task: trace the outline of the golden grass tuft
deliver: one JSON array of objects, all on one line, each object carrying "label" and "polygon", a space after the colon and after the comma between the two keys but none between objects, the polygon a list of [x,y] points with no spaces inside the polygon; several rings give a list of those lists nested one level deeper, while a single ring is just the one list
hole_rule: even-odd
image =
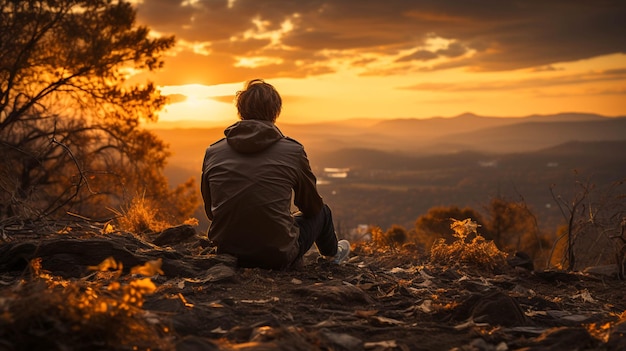
[{"label": "golden grass tuft", "polygon": [[[506,264],[506,253],[500,251],[492,241],[487,241],[477,232],[478,224],[469,218],[462,221],[453,219],[451,227],[454,231],[454,235],[458,240],[450,244],[446,244],[444,239],[440,239],[435,242],[431,249],[431,262],[438,263],[446,265],[453,265],[460,264],[484,269],[491,270]],[[468,243],[468,240],[471,235],[475,236]]]},{"label": "golden grass tuft", "polygon": [[130,205],[121,211],[117,220],[119,228],[126,231],[137,234],[142,234],[158,232],[170,226],[167,222],[163,221],[158,218],[158,211],[151,201],[142,196],[137,196],[131,200]]}]

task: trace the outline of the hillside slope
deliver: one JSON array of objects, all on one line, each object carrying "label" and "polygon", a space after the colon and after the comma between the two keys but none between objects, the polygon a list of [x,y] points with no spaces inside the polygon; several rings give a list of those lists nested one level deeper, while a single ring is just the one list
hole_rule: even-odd
[{"label": "hillside slope", "polygon": [[361,243],[355,244],[349,261],[340,267],[318,259],[317,252],[310,252],[299,269],[283,271],[239,268],[232,256],[219,255],[188,227],[176,227],[143,240],[128,233],[101,234],[83,228],[99,228],[83,222],[68,234],[42,233],[35,239],[30,228],[23,237],[17,230],[9,232],[12,242],[0,246],[0,295],[0,346],[8,350],[104,350],[223,350],[227,351],[296,350],[550,350],[571,350],[574,344],[578,350],[623,350],[626,346],[623,334],[626,327],[623,283],[610,274],[602,276],[575,272],[526,270],[515,257],[490,268],[479,263],[486,255],[449,264],[434,260],[410,247],[385,247]]}]

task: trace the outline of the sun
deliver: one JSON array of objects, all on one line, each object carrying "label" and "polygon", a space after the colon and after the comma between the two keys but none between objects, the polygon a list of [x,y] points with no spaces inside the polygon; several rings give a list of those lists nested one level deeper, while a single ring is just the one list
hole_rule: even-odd
[{"label": "sun", "polygon": [[189,85],[166,86],[161,87],[161,93],[169,98],[169,102],[159,116],[159,120],[164,122],[183,121],[190,121],[197,122],[201,121],[212,122],[230,121],[236,118],[236,110],[232,102],[229,98],[236,89],[232,87],[216,86],[209,86],[197,84],[187,84]]}]

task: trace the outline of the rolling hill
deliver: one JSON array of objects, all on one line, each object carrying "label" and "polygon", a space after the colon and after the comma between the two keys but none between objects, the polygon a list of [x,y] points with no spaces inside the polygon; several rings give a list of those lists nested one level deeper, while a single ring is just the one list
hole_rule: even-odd
[{"label": "rolling hill", "polygon": [[[606,117],[588,114],[566,114],[512,118],[483,117],[470,114],[465,114],[451,118],[380,120],[352,120],[301,125],[278,124],[282,131],[304,144],[315,172],[326,183],[319,187],[323,197],[331,204],[337,220],[347,229],[374,219],[379,226],[394,224],[411,226],[415,218],[433,206],[452,205],[480,208],[494,196],[522,197],[537,213],[542,226],[553,228],[562,218],[555,206],[547,206],[553,200],[549,190],[552,184],[571,185],[574,170],[600,187],[626,178],[626,117]],[[184,129],[159,129],[154,132],[171,145],[172,156],[165,171],[172,184],[178,184],[192,176],[199,180],[204,152],[207,146],[223,137],[223,127]],[[325,167],[351,168],[346,179],[325,179]]]}]

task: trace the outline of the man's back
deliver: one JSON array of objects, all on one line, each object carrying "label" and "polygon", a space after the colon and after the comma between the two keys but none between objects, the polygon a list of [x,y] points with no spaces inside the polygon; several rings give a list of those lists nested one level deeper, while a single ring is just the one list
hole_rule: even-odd
[{"label": "man's back", "polygon": [[226,138],[212,145],[207,149],[203,166],[202,188],[207,214],[212,221],[208,237],[217,243],[220,251],[233,254],[240,258],[240,263],[275,268],[282,267],[293,261],[298,252],[297,238],[298,229],[290,212],[292,192],[296,195],[294,202],[303,213],[313,215],[320,211],[323,203],[315,187],[315,178],[311,171],[306,155],[302,146],[294,140],[284,137],[272,122],[255,120],[243,120],[225,130]]},{"label": "man's back", "polygon": [[[323,201],[316,189],[316,180],[303,147],[293,139],[286,138],[274,124],[282,109],[282,99],[274,87],[260,79],[254,79],[246,83],[245,89],[236,93],[236,103],[240,121],[225,129],[226,138],[215,143],[206,150],[201,183],[201,189],[207,215],[211,222],[208,235],[217,245],[218,252],[231,254],[237,257],[239,265],[245,266],[282,269],[298,265],[305,253],[315,244],[320,254],[339,264],[347,258],[350,252],[350,243],[345,240],[338,241],[334,228],[331,210]],[[296,214],[291,213],[292,193],[294,205],[301,211]]]}]

